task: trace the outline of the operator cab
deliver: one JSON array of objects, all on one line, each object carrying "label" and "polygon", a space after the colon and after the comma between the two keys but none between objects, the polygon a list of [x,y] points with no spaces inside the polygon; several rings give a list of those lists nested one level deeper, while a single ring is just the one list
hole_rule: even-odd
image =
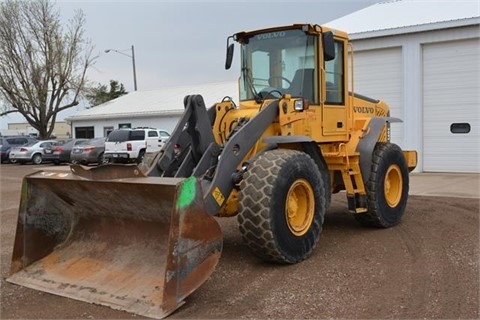
[{"label": "operator cab", "polygon": [[[309,26],[294,25],[284,29],[269,29],[252,33],[238,33],[227,40],[227,58],[226,69],[230,67],[233,54],[233,44],[228,45],[228,41],[232,38],[241,44],[240,101],[254,100],[260,103],[266,99],[277,99],[286,94],[296,97],[307,99],[311,105],[320,105],[320,100],[318,67],[319,59],[317,55],[318,35],[309,31]],[[330,31],[323,34],[324,61],[332,60],[335,56],[333,35]]]}]

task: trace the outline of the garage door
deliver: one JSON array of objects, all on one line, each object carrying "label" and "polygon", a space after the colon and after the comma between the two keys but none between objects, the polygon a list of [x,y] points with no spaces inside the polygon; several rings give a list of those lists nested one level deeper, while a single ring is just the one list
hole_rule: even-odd
[{"label": "garage door", "polygon": [[480,141],[479,137],[480,115],[479,83],[480,67],[480,43],[479,39],[466,40],[424,45],[422,50],[423,58],[423,157],[424,166],[423,171],[438,172],[479,172],[479,157]]},{"label": "garage door", "polygon": [[[402,99],[403,95],[402,66],[402,52],[400,47],[393,48],[355,52],[354,57],[354,82],[355,80],[354,88],[355,92],[376,99],[384,100],[390,107],[392,117],[403,118],[403,106]],[[391,125],[391,140],[403,148],[403,124],[396,123]]]}]

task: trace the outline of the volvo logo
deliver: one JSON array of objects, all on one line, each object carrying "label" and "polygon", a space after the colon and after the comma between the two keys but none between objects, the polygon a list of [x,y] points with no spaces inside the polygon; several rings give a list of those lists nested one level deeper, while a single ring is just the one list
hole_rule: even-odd
[{"label": "volvo logo", "polygon": [[355,113],[359,113],[372,114],[376,111],[375,110],[373,107],[366,107],[358,106],[354,106],[353,108]]},{"label": "volvo logo", "polygon": [[255,37],[259,40],[262,40],[276,38],[281,38],[286,36],[286,32],[284,31],[281,31],[277,32],[273,32],[261,34],[260,34]]}]

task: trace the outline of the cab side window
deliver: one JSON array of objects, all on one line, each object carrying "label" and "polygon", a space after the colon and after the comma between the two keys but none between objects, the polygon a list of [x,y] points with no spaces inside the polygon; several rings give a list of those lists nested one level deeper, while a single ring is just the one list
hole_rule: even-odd
[{"label": "cab side window", "polygon": [[344,81],[344,43],[341,41],[335,41],[335,59],[325,62],[326,88],[326,104],[335,105],[344,105],[345,94]]},{"label": "cab side window", "polygon": [[155,131],[149,131],[148,133],[148,137],[158,137],[158,133]]}]

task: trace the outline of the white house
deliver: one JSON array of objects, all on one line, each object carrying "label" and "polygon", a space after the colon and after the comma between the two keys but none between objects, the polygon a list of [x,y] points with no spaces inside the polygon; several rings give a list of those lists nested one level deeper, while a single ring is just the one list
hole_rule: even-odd
[{"label": "white house", "polygon": [[348,32],[353,44],[354,52],[354,91],[365,95],[384,100],[389,104],[392,110],[391,115],[403,119],[403,124],[392,124],[392,139],[403,148],[416,149],[419,153],[419,164],[416,171],[435,172],[480,172],[480,2],[476,0],[443,1],[415,0],[401,0],[378,3],[328,23],[325,25]]},{"label": "white house", "polygon": [[238,101],[238,95],[237,82],[224,82],[220,83],[215,83],[195,85],[168,87],[155,90],[145,91],[135,91],[95,107],[77,112],[78,113],[65,119],[71,123],[73,137],[79,138],[84,137],[90,138],[93,137],[106,137],[110,131],[118,128],[127,127],[152,127],[165,130],[172,132],[176,125],[184,109],[183,100],[186,95],[199,94],[203,96],[207,108],[220,101],[227,96],[231,97],[234,101]]}]

